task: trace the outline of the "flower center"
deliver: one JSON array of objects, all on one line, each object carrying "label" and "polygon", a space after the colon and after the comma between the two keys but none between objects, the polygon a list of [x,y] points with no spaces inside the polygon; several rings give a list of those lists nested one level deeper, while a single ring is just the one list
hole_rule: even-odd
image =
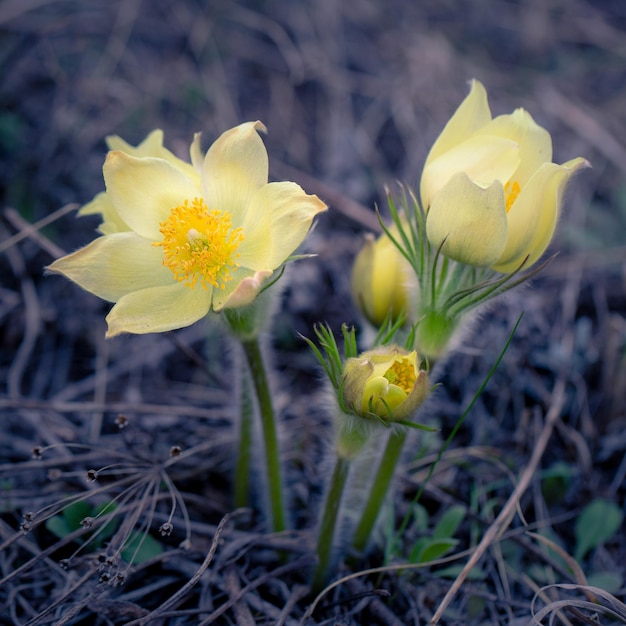
[{"label": "flower center", "polygon": [[504,185],[505,201],[506,212],[508,213],[519,195],[521,190],[519,183],[516,181],[509,181]]},{"label": "flower center", "polygon": [[202,199],[194,198],[191,202],[187,201],[173,209],[167,219],[160,223],[160,231],[163,235],[163,240],[152,244],[163,247],[163,264],[172,271],[177,281],[182,282],[193,289],[199,280],[204,290],[211,286],[224,289],[226,284],[232,277],[232,272],[239,267],[235,262],[239,255],[236,250],[244,239],[243,228],[232,229],[231,214],[218,210],[209,210]]},{"label": "flower center", "polygon": [[415,385],[416,379],[415,369],[410,360],[405,357],[394,362],[392,366],[385,372],[384,377],[391,383],[401,388],[405,393],[409,394]]}]

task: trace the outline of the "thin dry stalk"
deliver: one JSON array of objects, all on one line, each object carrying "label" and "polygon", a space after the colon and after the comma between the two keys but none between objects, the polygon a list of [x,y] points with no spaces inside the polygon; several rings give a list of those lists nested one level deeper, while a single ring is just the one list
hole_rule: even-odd
[{"label": "thin dry stalk", "polygon": [[[467,578],[470,572],[478,563],[492,544],[499,539],[511,522],[520,504],[521,499],[534,477],[538,468],[557,421],[561,416],[566,397],[565,392],[567,381],[566,373],[562,372],[556,380],[551,397],[550,407],[547,414],[544,426],[533,449],[531,457],[521,476],[518,484],[494,522],[487,530],[483,538],[475,549],[471,557],[442,600],[430,621],[431,625],[439,623],[444,613]],[[573,320],[576,299],[579,292],[580,276],[580,269],[576,268],[566,290],[564,298],[565,303],[564,312],[566,319]],[[573,325],[563,325],[570,330],[563,337],[564,354],[566,355],[564,362],[572,356],[574,344]]]}]

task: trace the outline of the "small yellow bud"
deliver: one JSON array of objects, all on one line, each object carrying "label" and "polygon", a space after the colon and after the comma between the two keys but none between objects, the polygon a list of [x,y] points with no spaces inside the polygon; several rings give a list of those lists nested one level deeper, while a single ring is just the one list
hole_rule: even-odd
[{"label": "small yellow bud", "polygon": [[377,327],[381,326],[387,317],[391,314],[391,322],[396,321],[400,315],[407,313],[409,300],[407,282],[410,275],[410,267],[407,261],[385,233],[376,240],[370,234],[366,238],[365,243],[355,260],[352,272],[352,296],[356,305],[370,323]]},{"label": "small yellow bud", "polygon": [[344,367],[341,390],[343,403],[349,410],[362,417],[377,418],[394,421],[408,419],[423,402],[429,393],[429,382],[427,372],[420,369],[416,351],[409,352],[397,346],[384,346],[364,353],[358,357],[347,360]]}]

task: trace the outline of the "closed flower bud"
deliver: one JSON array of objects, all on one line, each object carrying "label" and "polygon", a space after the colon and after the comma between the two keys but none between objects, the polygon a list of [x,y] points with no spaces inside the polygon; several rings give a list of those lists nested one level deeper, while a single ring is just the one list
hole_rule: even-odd
[{"label": "closed flower bud", "polygon": [[344,367],[341,391],[343,404],[346,410],[365,418],[379,418],[392,421],[407,420],[423,402],[429,393],[429,382],[427,372],[420,369],[416,351],[409,352],[397,346],[384,346],[364,353],[358,357],[348,359]]},{"label": "closed flower bud", "polygon": [[355,303],[367,320],[376,327],[380,327],[390,314],[393,323],[402,315],[407,313],[409,301],[407,283],[410,273],[410,267],[407,261],[385,233],[375,240],[372,235],[367,236],[363,247],[355,259],[352,272],[352,296]]}]

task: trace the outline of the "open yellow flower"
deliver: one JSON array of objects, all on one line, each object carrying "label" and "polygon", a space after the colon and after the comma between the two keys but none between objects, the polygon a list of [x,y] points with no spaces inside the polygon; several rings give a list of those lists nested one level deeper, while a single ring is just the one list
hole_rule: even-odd
[{"label": "open yellow flower", "polygon": [[588,164],[584,158],[577,158],[560,165],[552,163],[552,144],[550,134],[535,122],[529,113],[522,109],[492,119],[485,89],[481,83],[473,80],[469,94],[449,121],[431,149],[426,161],[421,181],[421,198],[427,214],[427,237],[434,247],[442,246],[443,254],[461,262],[506,273],[516,270],[526,258],[525,268],[529,267],[540,258],[553,237],[565,187],[575,171]]},{"label": "open yellow flower", "polygon": [[92,293],[115,304],[107,318],[109,337],[124,332],[139,333],[162,332],[190,325],[212,311],[245,306],[254,300],[271,274],[283,264],[304,239],[315,216],[328,207],[315,196],[307,194],[293,182],[268,182],[268,156],[258,132],[266,130],[260,122],[247,122],[223,133],[202,157],[199,134],[195,136],[191,148],[191,164],[178,158],[162,146],[162,132],[155,131],[135,149],[116,137],[109,139],[110,150],[103,168],[106,190],[83,209],[82,213],[102,213],[104,220],[99,229],[104,235],[78,251],[54,262],[48,269],[64,275]]},{"label": "open yellow flower", "polygon": [[409,352],[397,346],[384,346],[363,353],[357,357],[348,359],[345,363],[342,380],[342,402],[354,413],[363,417],[377,417],[393,420],[404,420],[410,417],[426,398],[429,392],[428,372],[420,369],[416,351]]}]

